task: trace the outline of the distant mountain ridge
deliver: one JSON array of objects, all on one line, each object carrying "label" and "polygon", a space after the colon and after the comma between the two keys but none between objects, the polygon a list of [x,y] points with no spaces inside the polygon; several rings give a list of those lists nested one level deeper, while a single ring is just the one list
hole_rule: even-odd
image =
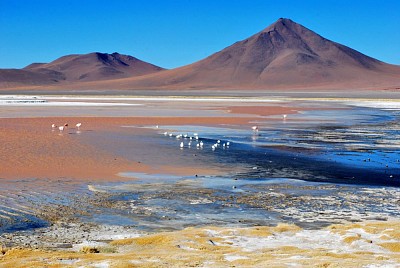
[{"label": "distant mountain ridge", "polygon": [[131,77],[140,76],[164,70],[163,68],[157,66],[140,60],[134,57],[127,55],[123,55],[115,52],[111,54],[95,52],[94,53],[69,55],[61,57],[49,63],[33,63],[20,70],[16,69],[0,70],[0,83],[3,82],[37,85],[48,85],[66,82],[70,83],[88,81],[95,81]]},{"label": "distant mountain ridge", "polygon": [[[289,19],[281,18],[263,30],[218,52],[202,60],[176,69],[164,70],[159,67],[139,61],[136,58],[115,53],[111,54],[93,53],[82,55],[71,55],[60,58],[48,64],[42,64],[38,63],[27,66],[22,71],[34,72],[43,78],[43,85],[51,85],[53,80],[57,83],[69,82],[72,87],[78,89],[100,88],[105,89],[190,89],[197,88],[264,89],[324,87],[339,88],[351,87],[355,88],[395,86],[400,87],[400,66],[390,65],[370,57],[350,48],[327,39],[301,25],[296,23]],[[3,77],[0,71],[0,84]]]}]

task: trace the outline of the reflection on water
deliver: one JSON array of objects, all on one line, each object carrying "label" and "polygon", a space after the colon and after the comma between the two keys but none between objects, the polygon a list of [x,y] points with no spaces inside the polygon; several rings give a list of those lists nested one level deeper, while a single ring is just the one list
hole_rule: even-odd
[{"label": "reflection on water", "polygon": [[[255,173],[250,171],[242,176],[247,177],[282,177],[305,180],[338,182],[344,183],[400,186],[400,126],[397,119],[398,111],[385,111],[362,108],[356,108],[349,110],[325,111],[310,111],[297,115],[291,115],[288,119],[281,122],[258,121],[259,131],[255,133],[248,129],[236,129],[232,126],[214,127],[184,126],[168,126],[163,128],[176,134],[185,133],[199,132],[204,143],[205,154],[209,154],[210,148],[217,140],[221,140],[221,144],[229,141],[231,146],[222,150],[215,150],[213,156],[219,162],[234,165],[244,164],[257,168]],[[176,141],[181,142],[182,138]]]}]

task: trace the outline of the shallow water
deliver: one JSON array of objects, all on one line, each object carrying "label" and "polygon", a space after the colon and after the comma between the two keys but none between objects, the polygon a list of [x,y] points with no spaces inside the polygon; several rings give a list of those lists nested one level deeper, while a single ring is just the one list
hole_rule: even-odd
[{"label": "shallow water", "polygon": [[[256,133],[236,126],[207,127],[197,126],[162,126],[157,132],[162,144],[175,148],[177,155],[188,157],[194,154],[202,156],[202,161],[206,164],[224,167],[242,167],[242,172],[234,172],[222,177],[177,177],[131,173],[121,175],[140,179],[131,183],[100,185],[94,187],[113,194],[113,200],[129,205],[122,210],[123,216],[133,218],[137,225],[146,230],[177,229],[187,226],[208,225],[268,225],[283,222],[295,223],[307,228],[312,228],[343,221],[382,220],[399,216],[400,194],[400,156],[397,141],[399,137],[398,112],[356,107],[352,109],[334,111],[311,111],[298,115],[292,115],[287,119],[280,122],[263,121],[257,122],[260,130]],[[193,133],[198,133],[204,147],[196,147],[197,142]],[[172,137],[163,134],[164,130],[173,134]],[[188,134],[186,138],[178,138],[174,136]],[[211,150],[213,144],[217,144],[216,150]],[[181,141],[185,147],[180,148]],[[117,216],[114,223],[119,221]]]},{"label": "shallow water", "polygon": [[[161,126],[157,129],[153,128],[144,133],[138,133],[138,126],[124,126],[125,132],[89,132],[79,136],[83,139],[102,142],[97,146],[133,161],[139,161],[152,165],[166,164],[230,170],[233,171],[223,176],[173,176],[164,174],[154,175],[126,172],[120,175],[136,180],[120,183],[98,183],[90,186],[98,192],[90,192],[85,184],[69,186],[61,181],[49,181],[39,185],[35,180],[22,182],[10,182],[2,187],[0,199],[3,203],[0,233],[46,226],[48,222],[41,217],[44,206],[62,207],[67,206],[79,208],[73,216],[82,221],[100,224],[118,224],[148,231],[173,230],[191,226],[218,225],[250,226],[257,225],[270,225],[282,222],[295,223],[307,228],[320,227],[331,223],[347,221],[352,222],[372,219],[381,220],[399,216],[400,206],[400,172],[399,112],[359,107],[348,108],[339,110],[308,111],[295,115],[289,115],[287,119],[271,120],[261,117],[255,122],[260,128],[256,134],[250,129],[235,125],[207,126],[190,125],[182,126]],[[198,133],[204,147],[198,147],[193,133]],[[187,138],[175,138],[179,134],[188,134]],[[36,185],[27,192],[28,185]],[[174,136],[164,135],[165,130]],[[218,143],[214,151],[211,146]]]}]

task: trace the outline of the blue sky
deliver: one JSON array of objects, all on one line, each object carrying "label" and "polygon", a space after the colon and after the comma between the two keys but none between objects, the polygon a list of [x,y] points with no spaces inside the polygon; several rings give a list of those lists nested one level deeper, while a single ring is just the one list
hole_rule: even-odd
[{"label": "blue sky", "polygon": [[360,0],[356,1],[332,0],[319,1],[215,0],[145,0],[139,1],[117,0],[0,0],[0,68],[21,68],[33,62],[49,62],[63,55],[96,52],[117,52],[130,55],[166,68],[173,68],[194,62],[212,54],[235,42],[246,38],[267,27],[281,17],[289,18],[331,40],[341,43],[380,60],[394,64],[400,64],[400,0]]}]

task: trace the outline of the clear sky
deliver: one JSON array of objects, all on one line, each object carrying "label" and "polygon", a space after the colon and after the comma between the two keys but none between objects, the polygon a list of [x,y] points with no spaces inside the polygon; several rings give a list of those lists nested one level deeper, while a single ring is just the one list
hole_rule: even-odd
[{"label": "clear sky", "polygon": [[400,0],[312,0],[308,1],[292,0],[275,1],[259,0],[146,0],[139,1],[114,0],[0,0],[0,68],[21,68],[33,62],[49,62],[63,55],[96,52],[117,52],[134,56],[142,60],[167,68],[172,68],[192,63],[224,48],[235,42],[246,38],[265,28],[281,17],[289,18],[331,40],[341,43],[380,60],[394,64],[400,64]]}]

